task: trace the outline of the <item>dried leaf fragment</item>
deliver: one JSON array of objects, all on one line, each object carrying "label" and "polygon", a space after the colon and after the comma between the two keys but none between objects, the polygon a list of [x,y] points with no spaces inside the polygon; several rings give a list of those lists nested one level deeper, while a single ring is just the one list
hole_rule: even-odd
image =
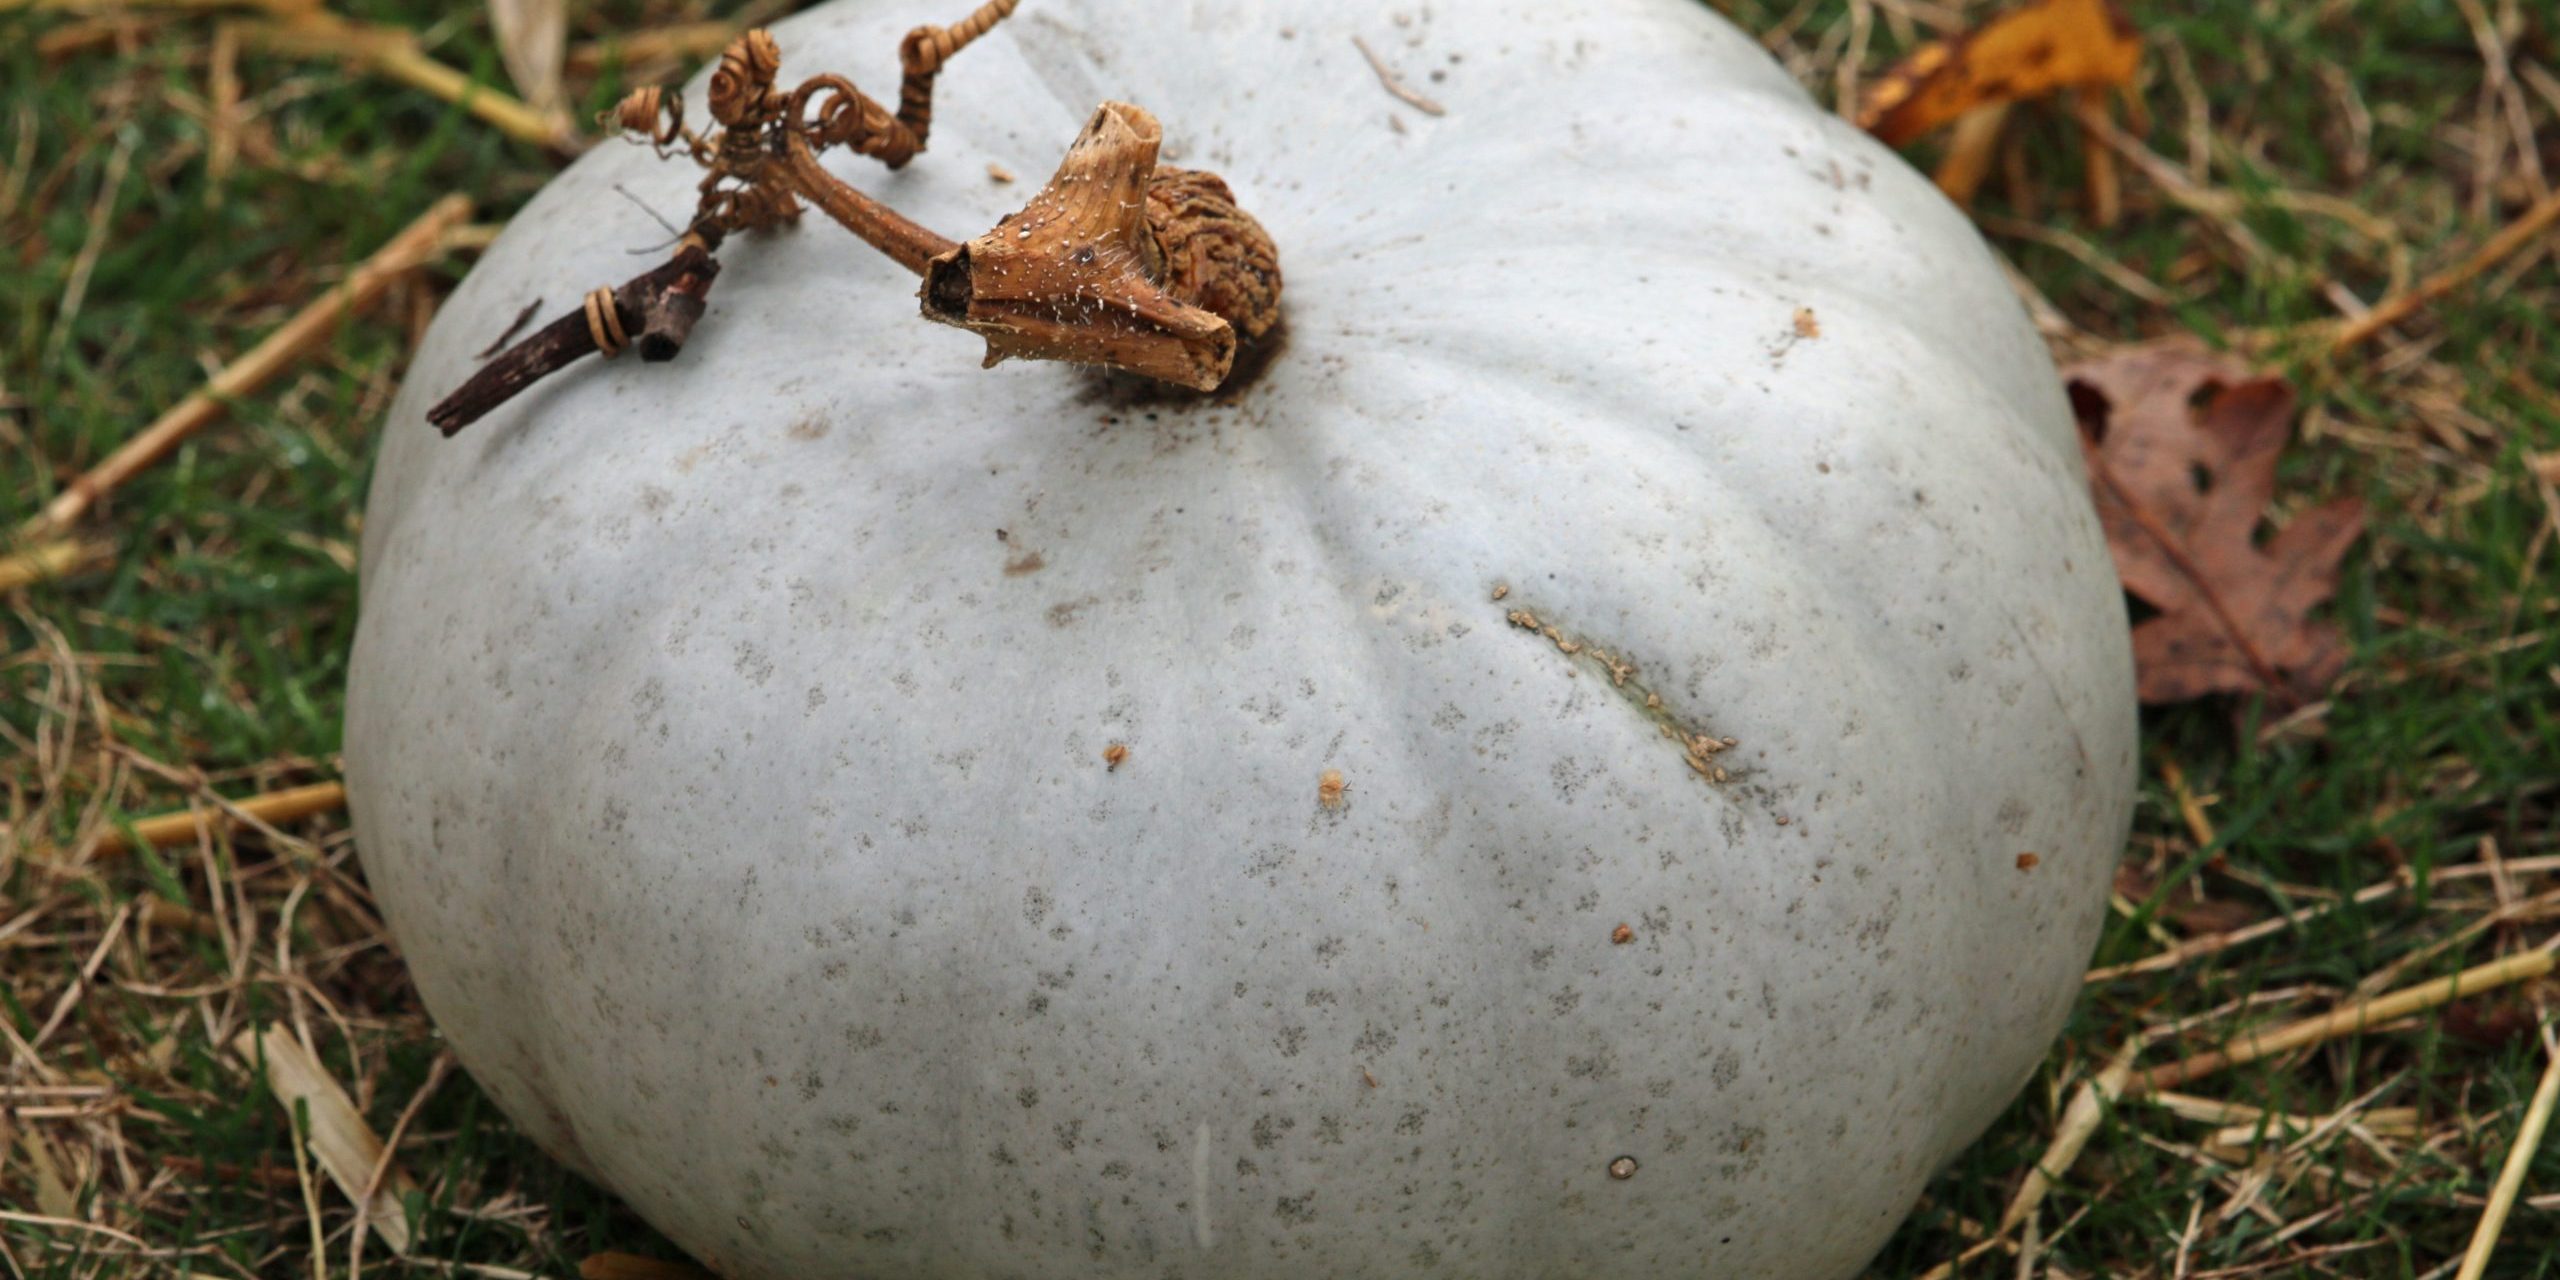
[{"label": "dried leaf fragment", "polygon": [[[528,106],[547,114],[559,115],[562,98],[562,79],[567,49],[568,6],[565,0],[489,0],[488,8],[503,63]],[[561,116],[561,125],[567,126],[566,116]]]},{"label": "dried leaf fragment", "polygon": [[2110,0],[2029,0],[1954,38],[1922,44],[1870,85],[1859,106],[1857,124],[1889,145],[1901,145],[1985,105],[2036,98],[2066,87],[2129,85],[2140,63],[2141,37]]},{"label": "dried leaf fragment", "polygon": [[2281,708],[2320,698],[2348,657],[2340,631],[2308,615],[2335,592],[2341,561],[2364,527],[2362,503],[2349,497],[2303,512],[2262,544],[2256,536],[2271,499],[2295,404],[2291,387],[2187,341],[2127,349],[2070,367],[2066,375],[2100,516],[2124,589],[2160,611],[2133,629],[2139,695],[2146,703],[2176,702],[2218,693],[2266,693]]},{"label": "dried leaf fragment", "polygon": [[[2190,939],[2223,936],[2260,922],[2266,915],[2237,899],[2205,898],[2192,884],[2158,901],[2157,918],[2174,927],[2179,934]],[[2147,903],[2160,897],[2158,879],[2132,867],[2119,867],[2113,879],[2114,893],[2130,902]]]},{"label": "dried leaf fragment", "polygon": [[416,1186],[396,1165],[377,1179],[385,1148],[342,1087],[284,1026],[276,1024],[261,1028],[243,1028],[232,1042],[232,1050],[252,1069],[262,1068],[270,1091],[288,1110],[301,1106],[309,1117],[308,1143],[321,1166],[351,1200],[363,1200],[369,1188],[368,1220],[373,1230],[395,1254],[407,1255],[412,1238],[403,1200]]}]

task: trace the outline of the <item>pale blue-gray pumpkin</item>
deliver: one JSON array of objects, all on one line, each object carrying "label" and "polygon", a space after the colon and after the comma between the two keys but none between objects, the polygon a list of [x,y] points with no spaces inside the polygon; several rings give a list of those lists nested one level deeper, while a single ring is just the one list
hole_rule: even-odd
[{"label": "pale blue-gray pumpkin", "polygon": [[[2054,370],[1978,236],[1919,176],[1809,100],[1748,38],[1686,0],[1482,0],[1389,10],[1345,0],[1033,0],[943,74],[931,150],[895,176],[857,159],[834,167],[926,226],[967,237],[1021,201],[987,166],[1040,175],[1101,100],[1136,101],[1165,122],[1167,162],[1219,171],[1276,239],[1287,278],[1285,346],[1229,396],[1161,395],[1054,363],[979,369],[976,337],[918,319],[914,280],[824,222],[731,242],[709,314],[676,364],[586,361],[446,442],[422,415],[520,309],[628,276],[665,234],[615,188],[680,217],[696,174],[619,144],[582,158],[515,219],[439,316],[391,415],[370,508],[345,750],[363,862],[430,1009],[477,1080],[534,1137],[728,1276],[1850,1276],[2028,1076],[2073,999],[2129,812],[2136,726],[2123,612]],[[784,82],[828,70],[888,88],[898,36],[951,6],[846,0],[780,26]],[[1391,98],[1352,40],[1357,35],[1444,116]]]}]

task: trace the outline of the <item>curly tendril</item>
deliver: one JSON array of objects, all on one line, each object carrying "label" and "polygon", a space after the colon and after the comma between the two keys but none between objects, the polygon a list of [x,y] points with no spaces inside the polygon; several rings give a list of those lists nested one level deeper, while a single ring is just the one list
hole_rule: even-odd
[{"label": "curly tendril", "polygon": [[758,27],[741,35],[723,53],[720,65],[711,82],[709,107],[715,119],[727,127],[752,126],[769,117],[780,104],[780,97],[772,87],[780,65],[780,52],[770,32]]},{"label": "curly tendril", "polygon": [[918,150],[913,135],[878,103],[842,76],[822,73],[802,83],[789,98],[785,119],[817,149],[840,146],[881,159],[895,169]]},{"label": "curly tendril", "polygon": [[946,27],[919,27],[909,32],[900,42],[899,53],[903,75],[897,120],[913,134],[915,150],[922,151],[931,126],[933,83],[946,61],[1012,13],[1020,0],[990,0],[961,21]]},{"label": "curly tendril", "polygon": [[597,352],[608,360],[616,357],[629,342],[629,336],[621,318],[615,290],[608,286],[599,286],[584,296],[582,303],[583,314]]},{"label": "curly tendril", "polygon": [[633,89],[612,109],[599,117],[599,124],[645,138],[662,152],[685,136],[682,92],[654,86]]}]

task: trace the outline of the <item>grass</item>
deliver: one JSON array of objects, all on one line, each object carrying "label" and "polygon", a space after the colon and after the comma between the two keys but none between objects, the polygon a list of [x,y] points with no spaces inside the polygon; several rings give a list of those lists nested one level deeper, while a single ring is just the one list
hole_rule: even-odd
[{"label": "grass", "polygon": [[[2218,1102],[2340,1122],[2258,1140],[2146,1101],[2116,1105],[2024,1233],[1981,1245],[2083,1080],[2128,1041],[2145,1039],[2144,1067],[2213,1047],[2245,1025],[2288,1020],[2545,943],[2559,910],[2560,718],[2560,286],[2550,236],[2367,347],[2332,358],[2306,335],[2463,254],[2522,211],[2560,169],[2560,25],[2519,0],[2133,3],[2147,41],[2144,142],[2207,199],[2196,213],[2128,170],[2121,221],[2097,227],[2077,198],[2086,152],[2060,112],[2025,108],[1976,210],[2038,295],[2059,354],[2186,332],[2258,352],[2303,390],[2303,436],[2287,460],[2281,509],[2360,494],[2374,515],[2330,615],[2351,634],[2355,659],[2331,699],[2278,721],[2230,701],[2152,710],[2145,718],[2145,786],[2114,917],[2093,964],[2116,965],[2289,911],[2318,909],[2296,928],[2169,967],[2093,983],[2037,1080],[1986,1138],[1941,1176],[1873,1273],[1905,1277],[1977,1249],[1963,1275],[2450,1277],[2544,1065],[2545,989],[2528,983],[2186,1085]],[[423,317],[468,258],[444,258],[110,500],[80,531],[114,548],[98,566],[0,598],[0,787],[0,1212],[0,1267],[20,1277],[307,1274],[317,1230],[333,1275],[347,1267],[351,1207],[326,1188],[307,1212],[292,1120],[225,1046],[240,1029],[280,1019],[301,1027],[379,1133],[420,1095],[441,1050],[369,905],[344,824],[328,817],[55,871],[25,856],[43,844],[77,849],[129,818],[333,777],[369,441]],[[468,191],[498,221],[556,171],[552,159],[446,104],[326,61],[241,52],[236,125],[213,124],[214,19],[138,8],[130,19],[0,14],[0,511],[12,525],[447,191]],[[368,1270],[564,1275],[600,1249],[677,1256],[641,1222],[531,1148],[460,1074],[421,1100],[398,1156],[418,1184],[419,1264],[368,1251]],[[1734,1],[1727,10],[1829,101],[1854,46],[1868,77],[1948,11],[1928,4]],[[2488,1275],[2560,1276],[2560,1143],[2536,1155]],[[352,0],[343,13],[418,30],[437,57],[495,84],[501,63],[477,10]],[[624,0],[580,10],[575,38],[711,17],[696,0]],[[570,80],[581,113],[611,101],[624,77],[612,66]],[[2503,90],[2484,69],[2487,45],[2511,67]],[[2512,861],[2508,876],[2439,872]],[[2404,891],[2338,901],[2400,876]]]}]

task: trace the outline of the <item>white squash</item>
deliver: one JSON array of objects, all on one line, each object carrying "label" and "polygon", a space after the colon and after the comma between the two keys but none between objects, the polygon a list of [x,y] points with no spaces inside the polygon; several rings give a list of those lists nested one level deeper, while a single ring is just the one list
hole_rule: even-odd
[{"label": "white squash", "polygon": [[[833,167],[925,225],[966,237],[1020,202],[987,168],[1042,175],[1100,100],[1136,101],[1164,121],[1168,161],[1216,169],[1275,237],[1287,277],[1285,347],[1241,390],[1205,399],[1047,363],[981,369],[975,336],[918,320],[913,279],[823,221],[730,244],[709,316],[673,365],[586,362],[447,442],[422,417],[519,309],[627,276],[663,235],[615,186],[675,216],[691,206],[692,168],[613,144],[577,162],[520,214],[439,316],[389,421],[370,508],[345,752],[363,860],[428,1006],[477,1080],[538,1140],[728,1276],[1850,1276],[2027,1077],[2073,1000],[2129,814],[2136,727],[2124,615],[2053,369],[1977,234],[1921,178],[1813,103],[1745,36],[1688,0],[1471,0],[1389,11],[1346,0],[1036,0],[944,73],[930,151],[898,175],[849,159]],[[834,4],[779,27],[786,81],[828,70],[886,88],[903,31],[954,16],[951,0]],[[1447,109],[1428,116],[1389,97],[1353,37]],[[1670,728],[1736,743],[1694,764]]]}]

